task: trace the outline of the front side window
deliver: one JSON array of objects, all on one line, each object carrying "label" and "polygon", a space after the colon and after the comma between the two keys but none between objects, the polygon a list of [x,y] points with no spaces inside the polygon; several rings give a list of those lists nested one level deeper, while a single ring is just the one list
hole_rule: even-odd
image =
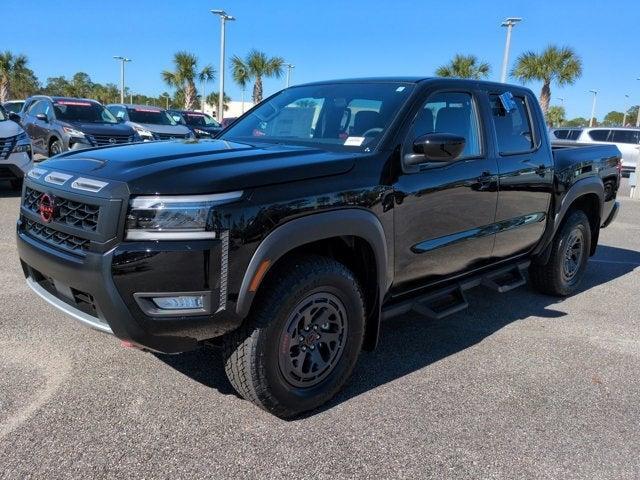
[{"label": "front side window", "polygon": [[155,108],[148,107],[132,107],[127,109],[130,121],[137,123],[160,125],[177,125],[177,123],[166,111]]},{"label": "front side window", "polygon": [[40,113],[44,113],[44,107],[45,101],[43,100],[38,100],[31,104],[27,112],[28,115],[35,116]]},{"label": "front side window", "polygon": [[636,145],[639,143],[639,137],[640,131],[634,130],[612,130],[612,141],[615,143],[633,144]]},{"label": "front side window", "polygon": [[476,157],[481,155],[480,128],[475,103],[470,93],[444,92],[434,94],[429,97],[416,116],[410,132],[410,137],[412,141],[419,137],[429,133],[447,133],[457,135],[466,139],[465,148],[460,158]]},{"label": "front side window", "polygon": [[582,132],[581,130],[571,130],[569,133],[567,138],[570,140],[577,140],[580,136]]},{"label": "front side window", "polygon": [[247,115],[238,121],[222,135],[221,139],[242,142],[288,143],[342,150],[366,150],[376,146],[393,121],[398,111],[407,100],[414,88],[413,84],[393,82],[327,84],[293,87],[283,91],[260,105]]},{"label": "front side window", "polygon": [[527,106],[524,97],[512,97],[513,101],[513,108],[508,112],[498,95],[490,95],[490,102],[495,130],[497,138],[499,153],[502,155],[522,153],[528,152],[534,149],[534,144],[533,133]]},{"label": "front side window", "polygon": [[115,119],[124,119],[126,115],[125,109],[123,107],[115,106],[110,106],[106,108],[117,118]]},{"label": "front side window", "polygon": [[53,106],[55,117],[59,120],[70,122],[91,123],[107,123],[112,124],[117,122],[113,115],[104,107],[100,104],[88,101],[78,100],[55,100]]},{"label": "front side window", "polygon": [[594,141],[600,141],[605,142],[608,138],[611,130],[607,130],[601,129],[599,130],[592,130],[588,132],[589,137]]}]

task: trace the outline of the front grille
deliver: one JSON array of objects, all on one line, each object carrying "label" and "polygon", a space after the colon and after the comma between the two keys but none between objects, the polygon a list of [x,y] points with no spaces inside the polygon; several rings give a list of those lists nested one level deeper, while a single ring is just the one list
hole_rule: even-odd
[{"label": "front grille", "polygon": [[86,136],[91,143],[95,146],[100,146],[132,143],[134,140],[133,134],[129,136],[125,135],[99,135],[87,134]]},{"label": "front grille", "polygon": [[7,159],[13,150],[15,146],[17,140],[17,136],[11,136],[13,137],[0,138],[0,159]]},{"label": "front grille", "polygon": [[[64,224],[90,232],[94,232],[97,230],[100,207],[59,197],[55,197],[57,209],[56,222]],[[34,213],[39,214],[39,202],[42,192],[26,187],[24,197],[23,206]]]},{"label": "front grille", "polygon": [[183,139],[187,138],[187,134],[174,134],[158,133],[154,132],[153,134],[160,140],[182,139]]},{"label": "front grille", "polygon": [[90,241],[77,236],[61,232],[47,226],[23,217],[22,220],[25,232],[38,239],[55,246],[72,252],[83,252],[88,249]]}]

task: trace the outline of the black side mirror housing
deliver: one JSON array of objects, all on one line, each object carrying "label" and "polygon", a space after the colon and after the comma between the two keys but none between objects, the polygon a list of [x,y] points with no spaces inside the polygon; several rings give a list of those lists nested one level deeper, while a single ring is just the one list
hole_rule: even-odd
[{"label": "black side mirror housing", "polygon": [[46,114],[42,113],[40,113],[36,115],[36,117],[37,119],[42,121],[44,122],[48,122],[48,118]]},{"label": "black side mirror housing", "polygon": [[447,163],[455,160],[463,153],[466,143],[466,139],[458,135],[446,133],[429,133],[416,138],[413,143],[413,153],[405,156],[405,163],[408,165],[417,165],[423,163],[433,162],[438,163]]}]

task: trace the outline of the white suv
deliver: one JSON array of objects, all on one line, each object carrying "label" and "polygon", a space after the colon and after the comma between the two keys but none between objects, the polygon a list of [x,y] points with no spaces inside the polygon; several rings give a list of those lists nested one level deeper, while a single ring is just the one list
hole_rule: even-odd
[{"label": "white suv", "polygon": [[616,144],[622,155],[622,172],[625,176],[635,171],[640,157],[640,128],[592,127],[594,128],[555,128],[551,130],[552,140],[556,140],[564,142],[571,141],[581,143]]},{"label": "white suv", "polygon": [[12,188],[19,188],[25,173],[32,167],[32,152],[30,139],[19,124],[9,119],[7,112],[0,106],[0,180],[6,180],[10,181]]}]

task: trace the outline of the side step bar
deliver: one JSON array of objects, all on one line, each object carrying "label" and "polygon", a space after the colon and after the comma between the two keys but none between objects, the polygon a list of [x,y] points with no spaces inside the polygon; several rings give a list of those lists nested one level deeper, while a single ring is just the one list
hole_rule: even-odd
[{"label": "side step bar", "polygon": [[500,293],[504,293],[526,284],[526,280],[523,272],[530,266],[530,260],[511,265],[460,281],[456,283],[391,305],[382,311],[382,319],[386,320],[412,311],[432,320],[438,320],[468,308],[468,303],[465,296],[465,291],[478,286],[484,286]]}]

